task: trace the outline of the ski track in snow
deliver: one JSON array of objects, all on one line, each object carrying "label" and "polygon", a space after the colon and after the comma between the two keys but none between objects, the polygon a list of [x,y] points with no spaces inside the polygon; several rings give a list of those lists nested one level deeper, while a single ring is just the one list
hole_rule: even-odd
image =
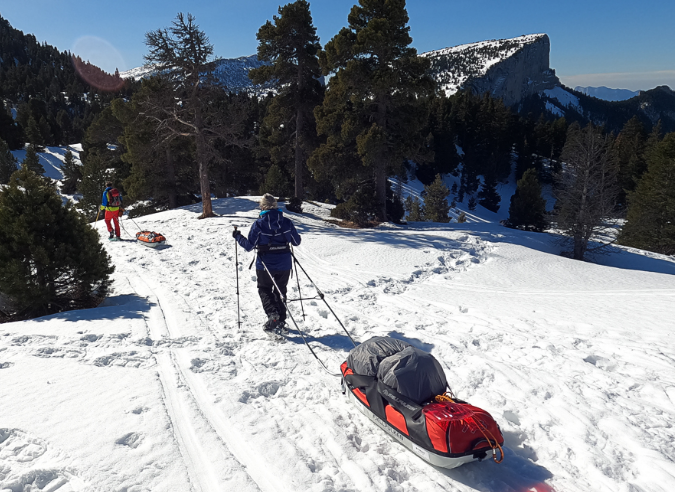
[{"label": "ski track in snow", "polygon": [[[271,342],[260,330],[264,320],[255,285],[255,270],[247,269],[252,256],[239,249],[238,269],[242,326],[238,328],[232,224],[251,223],[233,218],[195,220],[196,206],[137,219],[143,227],[166,234],[169,246],[154,251],[131,242],[106,244],[116,264],[114,294],[98,309],[117,320],[113,329],[75,311],[52,317],[64,326],[73,322],[83,330],[48,330],[37,321],[3,325],[0,335],[0,377],[25,365],[25,358],[102,373],[154,375],[125,419],[151,414],[165,430],[120,429],[110,444],[115,451],[131,454],[155,443],[154,470],[146,464],[140,477],[116,476],[115,466],[105,465],[103,479],[76,466],[75,450],[61,451],[25,430],[28,423],[17,417],[15,427],[0,429],[0,490],[30,490],[96,490],[427,491],[658,491],[675,487],[675,466],[671,456],[675,399],[675,350],[663,314],[675,309],[673,276],[591,266],[613,280],[572,280],[585,271],[564,258],[492,240],[483,233],[471,234],[470,225],[414,229],[344,230],[320,221],[321,206],[307,206],[306,215],[290,214],[304,240],[296,255],[356,341],[382,334],[401,338],[437,356],[456,395],[492,412],[506,436],[504,464],[472,463],[451,471],[431,467],[393,441],[343,399],[338,380],[322,371],[293,327],[286,343]],[[291,312],[321,360],[335,373],[352,345],[321,299],[303,302],[291,304]],[[255,203],[242,198],[217,201],[220,213],[242,212],[251,217]],[[299,270],[302,297],[315,297],[313,285]],[[651,317],[635,332],[640,306],[651,306]],[[169,477],[164,464],[168,456],[180,456],[180,464]],[[298,278],[289,281],[289,298],[298,298]]]}]

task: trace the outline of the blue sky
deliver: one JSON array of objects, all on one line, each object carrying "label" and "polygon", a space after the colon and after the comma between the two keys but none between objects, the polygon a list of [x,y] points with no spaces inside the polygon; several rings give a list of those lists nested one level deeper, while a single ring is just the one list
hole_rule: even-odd
[{"label": "blue sky", "polygon": [[[675,2],[669,0],[633,2],[618,0],[550,2],[529,0],[475,0],[471,1],[433,0],[408,0],[407,4],[414,47],[421,52],[472,42],[544,32],[551,37],[551,66],[566,85],[599,86],[637,90],[666,84],[675,90]],[[109,71],[130,69],[142,65],[145,51],[144,36],[147,31],[169,26],[178,12],[191,12],[210,39],[218,56],[227,58],[254,54],[257,46],[256,33],[259,27],[276,13],[280,3],[276,0],[194,0],[188,1],[160,0],[0,0],[0,14],[16,28],[35,35],[38,40],[77,54]],[[356,0],[316,0],[310,2],[315,26],[323,44],[329,41],[347,22],[347,15]]]}]

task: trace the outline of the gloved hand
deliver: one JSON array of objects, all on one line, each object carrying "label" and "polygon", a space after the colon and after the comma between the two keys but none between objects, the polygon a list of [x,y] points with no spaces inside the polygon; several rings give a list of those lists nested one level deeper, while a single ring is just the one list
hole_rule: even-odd
[{"label": "gloved hand", "polygon": [[236,239],[243,234],[238,230],[234,230],[232,234],[232,237]]},{"label": "gloved hand", "polygon": [[100,210],[104,210],[106,208],[102,205],[100,205]]}]

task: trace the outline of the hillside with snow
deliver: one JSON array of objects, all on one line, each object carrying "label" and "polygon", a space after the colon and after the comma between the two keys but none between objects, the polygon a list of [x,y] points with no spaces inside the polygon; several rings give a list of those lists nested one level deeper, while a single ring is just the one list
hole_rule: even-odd
[{"label": "hillside with snow", "polygon": [[[249,55],[231,59],[221,58],[214,61],[214,68],[213,73],[218,82],[234,92],[248,92],[254,94],[263,94],[272,89],[274,84],[254,85],[248,76],[248,72],[265,64],[265,62],[259,61],[256,55]],[[138,80],[149,76],[156,72],[153,67],[139,67],[120,73],[121,78],[131,78]]]},{"label": "hillside with snow", "polygon": [[[236,248],[231,233],[234,224],[245,230],[257,215],[255,196],[216,200],[213,209],[223,217],[198,221],[199,204],[122,222],[124,242],[105,244],[116,267],[114,290],[100,307],[0,325],[0,490],[23,491],[398,491],[562,492],[567,491],[669,491],[675,487],[675,464],[672,459],[675,413],[675,344],[672,317],[675,307],[675,258],[618,247],[589,264],[562,257],[557,236],[509,230],[478,214],[465,224],[414,223],[363,230],[344,229],[325,221],[331,206],[304,203],[304,215],[289,213],[303,239],[296,256],[356,341],[387,335],[406,340],[438,358],[456,395],[491,412],[506,435],[504,463],[487,461],[449,470],[432,467],[401,446],[364,417],[340,392],[339,378],[324,372],[302,342],[298,327],[333,374],[353,346],[321,299],[291,303],[291,314],[297,322],[285,343],[273,342],[262,333],[263,315],[255,284],[255,270],[247,269],[253,255]],[[131,241],[139,228],[161,232],[169,239],[165,248],[153,250]],[[289,282],[290,298],[317,296],[312,284],[301,272]],[[95,226],[103,237],[107,235],[101,220]]]},{"label": "hillside with snow", "polygon": [[[77,164],[81,164],[79,154],[82,150],[82,144],[72,144],[74,145],[59,147],[44,147],[43,152],[37,152],[40,163],[45,170],[44,175],[55,180],[60,180],[64,177],[61,168],[62,164],[65,158],[65,154],[70,150],[73,155],[74,160]],[[10,151],[17,161],[17,165],[20,166],[26,155],[26,149]]]},{"label": "hillside with snow", "polygon": [[494,97],[500,98],[509,106],[519,103],[522,99],[546,89],[551,89],[560,83],[549,65],[550,41],[546,34],[532,34],[509,39],[491,40],[468,44],[423,53],[419,56],[428,58],[430,62],[430,73],[437,83],[437,89],[450,96],[462,88],[473,90],[477,94],[489,93]]}]

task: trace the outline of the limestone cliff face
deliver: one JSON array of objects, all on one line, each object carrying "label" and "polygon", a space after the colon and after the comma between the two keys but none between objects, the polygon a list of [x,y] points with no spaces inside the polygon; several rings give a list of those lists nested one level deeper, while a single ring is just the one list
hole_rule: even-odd
[{"label": "limestone cliff face", "polygon": [[503,99],[504,103],[509,106],[517,104],[526,97],[561,84],[549,64],[550,40],[546,34],[534,34],[511,39],[486,41],[421,54],[431,60],[431,73],[438,83],[438,87],[449,95],[461,88],[469,88],[478,94],[488,92],[495,97]]},{"label": "limestone cliff face", "polygon": [[493,97],[501,98],[506,105],[510,106],[518,103],[527,96],[546,90],[551,89],[560,84],[559,80],[549,65],[550,41],[548,35],[543,35],[532,43],[524,44],[520,50],[490,67],[484,76],[468,79],[466,85],[471,88],[474,92],[479,94],[490,92]]}]

